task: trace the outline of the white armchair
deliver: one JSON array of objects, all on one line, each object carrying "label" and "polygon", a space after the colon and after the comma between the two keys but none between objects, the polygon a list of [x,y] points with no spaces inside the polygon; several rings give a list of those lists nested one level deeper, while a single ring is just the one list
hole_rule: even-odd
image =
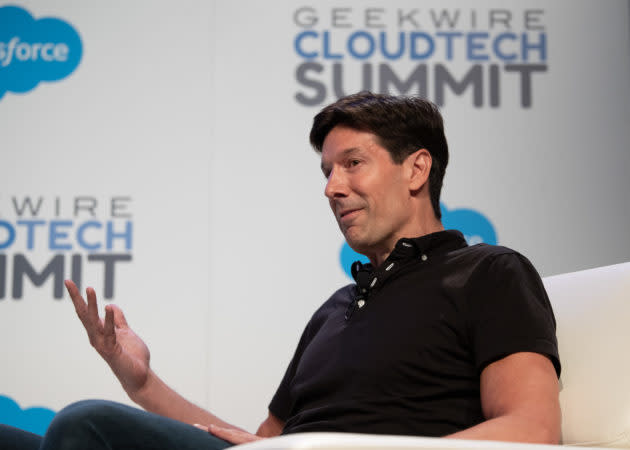
[{"label": "white armchair", "polygon": [[560,355],[562,366],[560,402],[562,411],[562,442],[566,444],[630,448],[630,349],[625,345],[630,344],[630,263],[615,265],[549,277],[544,280],[556,316]]},{"label": "white armchair", "polygon": [[[549,277],[543,279],[555,312],[560,355],[562,366],[560,402],[562,411],[562,444],[567,445],[630,448],[630,350],[624,345],[630,342],[630,263],[615,265]],[[553,449],[555,446],[464,440],[395,436],[326,433],[303,433],[264,440],[240,446],[238,450],[291,449],[353,450],[358,449],[451,449],[510,448],[526,450],[531,449]]]}]

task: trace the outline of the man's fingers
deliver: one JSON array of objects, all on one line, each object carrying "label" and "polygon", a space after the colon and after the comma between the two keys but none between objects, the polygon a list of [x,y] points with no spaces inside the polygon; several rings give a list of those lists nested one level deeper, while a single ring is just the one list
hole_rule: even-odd
[{"label": "man's fingers", "polygon": [[65,280],[65,285],[73,303],[75,310],[82,322],[87,314],[87,310],[85,302],[78,289],[75,283],[70,280]]},{"label": "man's fingers", "polygon": [[[261,437],[236,428],[227,428],[214,425],[210,424],[207,428],[208,432],[222,439],[237,445],[262,439]],[[204,429],[199,426],[195,425],[199,428]]]},{"label": "man's fingers", "polygon": [[127,328],[128,324],[122,310],[117,306],[115,305],[109,305],[108,308],[111,308],[113,312],[113,317],[115,326],[121,328]]},{"label": "man's fingers", "polygon": [[95,347],[100,346],[99,342],[103,342],[100,337],[103,333],[103,323],[98,316],[97,301],[94,289],[90,288],[86,288],[87,300],[87,305],[75,283],[70,280],[65,280],[65,285],[72,300],[75,310],[87,333],[91,344]]},{"label": "man's fingers", "polygon": [[97,304],[96,294],[93,288],[89,287],[86,289],[87,303],[87,317],[93,326],[99,323],[98,309]]},{"label": "man's fingers", "polygon": [[104,339],[105,349],[109,350],[113,349],[116,343],[116,339],[114,317],[114,312],[110,304],[105,309],[104,332]]}]

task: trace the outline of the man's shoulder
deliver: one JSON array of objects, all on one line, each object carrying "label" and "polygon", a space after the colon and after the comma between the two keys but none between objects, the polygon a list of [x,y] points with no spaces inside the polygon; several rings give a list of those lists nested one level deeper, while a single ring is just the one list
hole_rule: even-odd
[{"label": "man's shoulder", "polygon": [[483,243],[478,244],[470,245],[454,251],[453,254],[461,254],[468,255],[480,258],[485,258],[483,257],[492,258],[501,255],[520,255],[519,251],[500,245],[494,245]]},{"label": "man's shoulder", "polygon": [[356,286],[353,282],[338,289],[315,311],[314,316],[319,315],[328,315],[331,311],[336,310],[341,307],[347,307],[352,301],[356,292]]},{"label": "man's shoulder", "polygon": [[351,283],[340,288],[336,291],[318,308],[314,312],[309,322],[309,327],[313,328],[317,328],[332,315],[341,311],[345,312],[345,311],[352,302],[353,299],[356,292],[355,284]]},{"label": "man's shoulder", "polygon": [[523,265],[532,266],[530,260],[518,251],[508,247],[500,245],[493,245],[482,243],[468,246],[455,250],[449,254],[449,259],[456,262],[468,262],[474,265],[491,265],[498,266]]},{"label": "man's shoulder", "polygon": [[448,255],[444,269],[446,274],[454,274],[465,279],[469,282],[478,281],[485,283],[490,279],[496,279],[502,277],[528,278],[536,281],[541,277],[529,259],[519,252],[511,248],[499,245],[492,245],[480,243],[455,250]]}]

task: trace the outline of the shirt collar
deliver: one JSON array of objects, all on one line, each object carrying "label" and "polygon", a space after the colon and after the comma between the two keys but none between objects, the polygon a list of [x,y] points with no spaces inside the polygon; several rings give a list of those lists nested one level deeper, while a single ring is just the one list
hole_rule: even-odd
[{"label": "shirt collar", "polygon": [[[387,271],[393,266],[393,262],[399,263],[405,260],[420,258],[425,261],[429,256],[433,257],[438,255],[445,254],[451,251],[462,248],[467,247],[466,241],[462,233],[457,230],[444,230],[414,238],[401,238],[396,244],[393,250],[385,261],[381,266]],[[355,261],[351,267],[351,272],[354,279],[358,281],[359,277],[372,277],[374,269],[370,263],[364,264],[359,261]]]},{"label": "shirt collar", "polygon": [[432,255],[441,254],[468,246],[462,233],[457,230],[445,230],[413,238],[401,238],[396,244],[393,250],[386,260],[398,260],[416,257],[423,254],[428,254]]}]

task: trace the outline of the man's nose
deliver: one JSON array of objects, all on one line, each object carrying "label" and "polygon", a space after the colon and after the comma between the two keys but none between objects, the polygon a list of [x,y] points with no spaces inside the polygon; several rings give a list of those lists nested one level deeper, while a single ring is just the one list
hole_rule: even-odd
[{"label": "man's nose", "polygon": [[326,198],[331,199],[346,196],[347,194],[347,184],[344,179],[342,174],[337,170],[333,169],[330,174],[324,191]]}]

